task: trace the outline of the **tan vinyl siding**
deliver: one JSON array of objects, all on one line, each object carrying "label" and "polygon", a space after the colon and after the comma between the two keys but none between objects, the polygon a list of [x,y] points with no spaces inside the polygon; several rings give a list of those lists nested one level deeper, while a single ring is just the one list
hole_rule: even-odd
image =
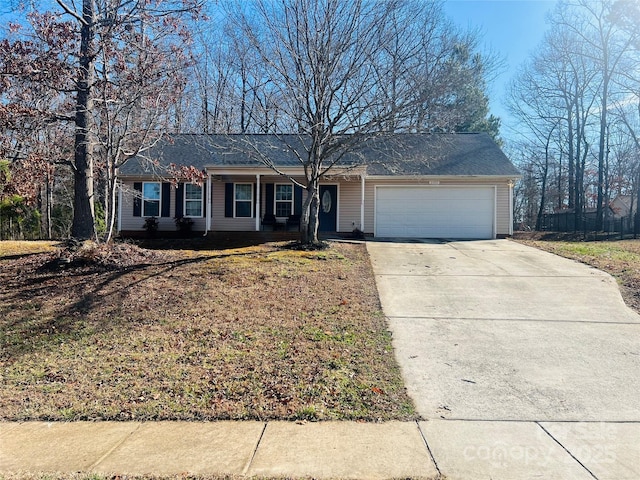
[{"label": "tan vinyl siding", "polygon": [[134,195],[133,182],[125,182],[121,187],[119,211],[120,209],[119,215],[120,223],[118,227],[121,230],[143,230],[142,226],[144,222],[144,219],[140,217],[133,217],[133,203]]},{"label": "tan vinyl siding", "polygon": [[511,232],[511,216],[510,212],[511,208],[510,201],[510,197],[509,193],[510,189],[509,185],[499,184],[496,191],[496,233],[498,236],[503,235],[509,235]]},{"label": "tan vinyl siding", "polygon": [[[266,211],[266,184],[287,184],[291,183],[289,180],[280,176],[261,176],[260,180],[261,188],[260,200],[261,206],[260,210],[261,218]],[[302,203],[306,197],[306,191],[304,188],[302,191]],[[304,178],[296,178],[297,181],[304,184]],[[275,210],[275,204],[271,207]],[[297,201],[296,197],[293,202]],[[294,205],[295,208],[295,202]]]},{"label": "tan vinyl siding", "polygon": [[365,180],[364,219],[364,224],[361,230],[365,233],[369,234],[373,234],[374,230],[375,201],[375,182],[370,180]]},{"label": "tan vinyl siding", "polygon": [[[135,217],[133,214],[133,207],[135,195],[134,185],[134,181],[124,181],[123,185],[121,198],[122,202],[121,209],[121,217],[120,231],[144,231],[144,225],[146,217]],[[170,189],[170,217],[157,217],[159,227],[159,231],[173,231],[177,230],[175,223],[175,217],[176,197],[177,189],[172,186]],[[194,223],[193,228],[194,231],[205,231],[206,227],[206,217],[192,219]],[[203,187],[203,195],[206,196],[206,183]]]},{"label": "tan vinyl siding", "polygon": [[[213,216],[212,215],[211,231],[252,231],[256,230],[256,221],[255,217],[247,217],[241,218],[225,217],[225,183],[247,183],[256,184],[256,177],[238,176],[236,177],[226,177],[221,180],[212,180],[212,203],[211,207]],[[256,214],[254,205],[254,216]]]},{"label": "tan vinyl siding", "polygon": [[[256,176],[226,176],[221,179],[212,181],[212,215],[211,231],[254,231],[256,226],[255,223],[255,216],[251,218],[237,218],[225,217],[225,183],[251,183],[255,185],[257,181]],[[261,218],[266,211],[266,184],[285,184],[291,182],[280,176],[260,176],[260,210],[258,214]],[[306,192],[303,189],[303,201],[306,196]],[[254,205],[256,200],[254,195]]]},{"label": "tan vinyl siding", "polygon": [[339,216],[338,232],[352,232],[356,227],[361,229],[361,183],[359,178],[352,181],[344,181],[339,184],[339,196],[338,200]]},{"label": "tan vinyl siding", "polygon": [[[479,178],[430,180],[423,178],[380,179],[370,178],[365,180],[364,225],[360,225],[361,213],[361,181],[358,176],[351,179],[329,180],[322,184],[338,184],[338,231],[344,233],[351,232],[356,227],[369,234],[374,233],[375,201],[375,185],[428,185],[437,183],[437,185],[484,185],[496,187],[496,236],[510,235],[511,222],[508,180],[485,179]],[[253,231],[256,227],[255,217],[249,218],[225,218],[225,183],[256,183],[256,176],[238,175],[211,179],[211,198],[206,200],[205,215],[212,214],[211,231]],[[122,193],[122,204],[120,229],[124,231],[143,231],[145,217],[133,217],[133,200],[134,196],[133,181],[126,181]],[[170,208],[171,216],[159,218],[160,230],[169,231],[176,231],[174,220],[176,200],[176,189],[171,187]],[[260,177],[261,190],[260,195],[260,217],[266,210],[266,183],[287,183],[287,179],[274,175]],[[194,218],[194,231],[204,231],[206,227],[206,218]],[[202,188],[206,198],[206,183]],[[303,201],[307,193],[303,189]]]},{"label": "tan vinyl siding", "polygon": [[[133,187],[134,182],[124,182],[124,186],[122,190],[122,209],[120,230],[127,231],[144,231],[144,224],[147,217],[135,217],[133,214],[133,205],[136,192]],[[171,231],[176,230],[174,219],[175,205],[175,188],[170,188],[170,217],[156,217],[158,221],[158,231]],[[144,180],[147,181],[155,181],[153,180]]]}]

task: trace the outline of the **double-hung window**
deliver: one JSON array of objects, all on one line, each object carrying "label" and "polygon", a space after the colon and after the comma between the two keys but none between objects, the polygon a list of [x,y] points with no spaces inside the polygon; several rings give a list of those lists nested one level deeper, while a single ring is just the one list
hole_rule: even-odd
[{"label": "double-hung window", "polygon": [[147,217],[160,217],[161,193],[161,182],[143,182],[142,199],[142,216]]},{"label": "double-hung window", "polygon": [[293,184],[275,184],[275,191],[274,199],[275,203],[275,213],[276,217],[289,217],[293,212]]},{"label": "double-hung window", "polygon": [[238,183],[234,185],[234,217],[253,217],[253,184],[242,184]]},{"label": "double-hung window", "polygon": [[201,185],[186,183],[184,186],[184,217],[203,217],[203,189]]}]

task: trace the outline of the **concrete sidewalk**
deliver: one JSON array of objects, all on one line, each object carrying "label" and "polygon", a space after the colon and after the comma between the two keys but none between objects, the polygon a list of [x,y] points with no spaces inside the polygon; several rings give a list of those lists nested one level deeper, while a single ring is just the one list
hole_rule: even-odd
[{"label": "concrete sidewalk", "polygon": [[379,424],[352,422],[325,422],[300,424],[293,422],[244,422],[223,421],[207,423],[183,422],[92,422],[48,423],[44,422],[0,423],[0,474],[12,472],[90,472],[125,475],[236,475],[243,476],[383,479],[390,478],[438,478],[438,473],[423,437],[423,425],[415,422],[390,422]]},{"label": "concrete sidewalk", "polygon": [[385,479],[397,478],[430,479],[442,478],[467,480],[492,478],[510,480],[539,478],[637,480],[640,476],[640,424],[501,422],[433,420],[422,422],[390,422],[379,424],[348,422],[295,423],[291,422],[144,422],[0,423],[0,474],[24,472],[70,474],[81,472],[111,475],[142,475],[167,476],[183,475],[296,478]]}]

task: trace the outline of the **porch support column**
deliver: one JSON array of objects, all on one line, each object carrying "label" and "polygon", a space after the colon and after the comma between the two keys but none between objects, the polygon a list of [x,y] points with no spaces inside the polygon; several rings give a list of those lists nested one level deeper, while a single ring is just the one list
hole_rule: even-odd
[{"label": "porch support column", "polygon": [[256,231],[260,231],[260,207],[261,203],[260,192],[261,191],[260,184],[260,174],[256,174],[256,203],[255,210],[256,214],[255,217],[256,218],[255,225],[255,229]]},{"label": "porch support column", "polygon": [[206,200],[207,204],[206,213],[206,229],[205,234],[206,236],[211,229],[212,223],[212,200],[211,196],[212,192],[212,175],[208,173],[207,177],[206,192]]},{"label": "porch support column", "polygon": [[361,197],[360,220],[360,229],[364,234],[364,227],[365,205],[365,177],[363,173],[361,176]]},{"label": "porch support column", "polygon": [[123,185],[119,180],[116,185],[117,185],[118,193],[117,221],[116,230],[119,234],[122,228],[122,221],[123,199]]}]

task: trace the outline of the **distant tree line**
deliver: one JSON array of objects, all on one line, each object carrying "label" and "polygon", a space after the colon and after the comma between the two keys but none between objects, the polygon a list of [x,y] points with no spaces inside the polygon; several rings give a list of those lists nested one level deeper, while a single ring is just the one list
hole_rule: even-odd
[{"label": "distant tree line", "polygon": [[523,172],[523,179],[517,187],[516,204],[516,219],[528,228],[540,229],[543,216],[555,212],[572,213],[574,229],[581,230],[585,227],[585,214],[595,215],[594,230],[602,230],[604,223],[613,213],[609,206],[616,196],[631,196],[632,214],[637,214],[640,202],[640,51],[640,5],[636,0],[563,0],[558,3],[548,19],[549,27],[541,44],[511,83],[508,98],[509,109],[519,121],[516,136],[508,147]]},{"label": "distant tree line", "polygon": [[[0,158],[4,161],[0,181],[0,201],[23,205],[17,210],[0,210],[0,236],[25,236],[26,211],[34,213],[32,222],[41,237],[111,238],[115,219],[118,168],[135,156],[143,158],[164,133],[297,133],[312,137],[316,150],[308,152],[309,172],[303,186],[308,189],[307,221],[313,238],[314,193],[320,176],[359,140],[381,132],[448,132],[487,131],[499,142],[499,119],[489,114],[487,84],[499,65],[497,57],[480,51],[480,32],[460,29],[445,16],[440,0],[342,0],[225,1],[209,4],[200,0],[151,0],[139,3],[126,0],[83,0],[79,2],[40,0],[29,11],[16,9],[0,40]],[[337,141],[349,132],[351,144]]]}]

